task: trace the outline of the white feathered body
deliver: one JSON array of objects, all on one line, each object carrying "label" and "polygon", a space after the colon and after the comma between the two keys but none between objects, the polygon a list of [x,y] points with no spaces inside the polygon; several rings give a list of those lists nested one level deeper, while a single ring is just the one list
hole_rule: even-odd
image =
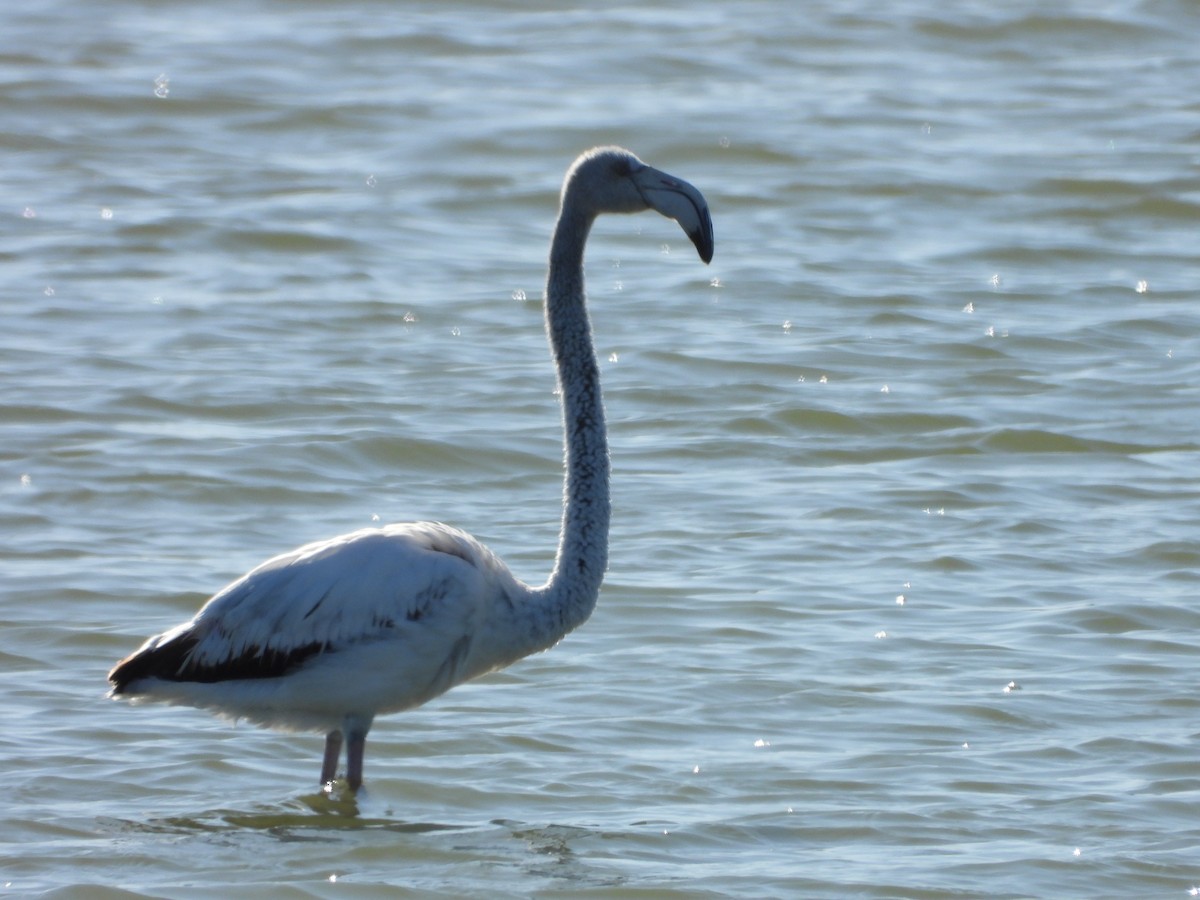
[{"label": "white feathered body", "polygon": [[529,617],[536,617],[535,591],[517,580],[494,554],[468,534],[440,523],[411,523],[363,530],[308,545],[268,560],[215,595],[191,621],[147,641],[131,658],[157,659],[158,676],[151,667],[124,685],[121,694],[199,707],[276,728],[326,732],[339,728],[348,714],[365,719],[418,706],[455,685],[508,664],[540,647],[530,645]]}]

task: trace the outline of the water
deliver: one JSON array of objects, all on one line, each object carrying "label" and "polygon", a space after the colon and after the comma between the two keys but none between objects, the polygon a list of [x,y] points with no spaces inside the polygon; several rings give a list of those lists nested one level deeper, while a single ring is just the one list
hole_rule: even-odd
[{"label": "water", "polygon": [[[561,896],[1184,897],[1200,882],[1200,701],[1197,697],[1200,316],[1196,306],[1198,10],[1189,3],[751,3],[718,7],[665,2],[579,10],[497,4],[93,4],[56,0],[3,13],[0,474],[2,755],[10,789],[0,820],[0,882],[9,896]],[[712,202],[718,250],[707,270],[672,223],[651,216],[601,221],[589,250],[589,282],[613,442],[615,513],[610,573],[595,617],[557,648],[411,713],[378,721],[368,748],[366,792],[356,801],[317,794],[320,739],[234,727],[198,712],[108,703],[104,672],[144,637],[188,617],[208,594],[271,554],[377,521],[441,518],[478,534],[529,581],[546,576],[557,531],[559,435],[538,303],[559,181],[577,151],[611,141],[697,184]]]}]

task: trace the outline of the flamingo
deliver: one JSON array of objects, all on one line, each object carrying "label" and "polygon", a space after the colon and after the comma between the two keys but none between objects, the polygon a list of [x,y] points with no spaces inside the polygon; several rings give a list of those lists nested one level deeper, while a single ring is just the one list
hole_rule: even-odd
[{"label": "flamingo", "polygon": [[651,167],[620,147],[599,147],[580,155],[566,173],[550,249],[544,315],[561,397],[565,472],[561,529],[552,573],[541,587],[524,584],[484,545],[461,530],[436,522],[396,524],[362,530],[305,545],[264,562],[211,597],[191,620],[149,639],[109,672],[110,696],[188,705],[275,729],[325,733],[320,785],[332,790],[344,742],[346,749],[346,780],[352,793],[361,788],[366,737],[375,717],[420,706],[454,686],[547,649],[588,619],[596,603],[607,563],[610,510],[608,446],[598,368],[585,301],[583,258],[588,234],[597,215],[654,210],[681,225],[706,264],[712,259],[714,238],[707,202],[692,184]]}]

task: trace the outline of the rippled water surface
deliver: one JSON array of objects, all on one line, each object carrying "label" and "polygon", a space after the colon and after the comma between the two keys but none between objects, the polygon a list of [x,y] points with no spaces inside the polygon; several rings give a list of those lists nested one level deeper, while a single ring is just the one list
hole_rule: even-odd
[{"label": "rippled water surface", "polygon": [[[1198,8],[1186,2],[642,4],[574,9],[491,3],[175,4],[49,0],[0,15],[0,322],[0,692],[0,749],[9,789],[0,820],[5,895],[193,897],[556,896],[1185,897],[1200,885],[1200,654],[1200,438]],[[612,439],[615,512],[609,575],[595,616],[555,649],[374,727],[358,801],[316,792],[321,739],[237,727],[190,710],[120,705],[104,699],[106,669],[148,635],[186,619],[210,593],[271,554],[374,522],[438,518],[472,530],[531,582],[548,572],[558,526],[560,435],[540,308],[546,249],[563,171],[578,151],[617,142],[702,188],[714,210],[717,256],[706,269],[673,224],[653,216],[601,220],[591,241],[587,271]]]}]

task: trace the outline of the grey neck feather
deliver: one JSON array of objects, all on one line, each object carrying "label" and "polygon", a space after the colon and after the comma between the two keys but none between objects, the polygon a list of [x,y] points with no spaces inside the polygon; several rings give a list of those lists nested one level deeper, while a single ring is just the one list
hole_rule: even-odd
[{"label": "grey neck feather", "polygon": [[565,476],[562,526],[554,569],[547,583],[534,591],[542,621],[541,643],[551,644],[586,620],[594,608],[607,563],[610,514],[609,456],[598,366],[585,301],[583,269],[584,247],[594,216],[573,210],[567,195],[564,199],[552,242],[546,292],[545,313],[547,333],[557,371],[562,406],[565,450]]}]

